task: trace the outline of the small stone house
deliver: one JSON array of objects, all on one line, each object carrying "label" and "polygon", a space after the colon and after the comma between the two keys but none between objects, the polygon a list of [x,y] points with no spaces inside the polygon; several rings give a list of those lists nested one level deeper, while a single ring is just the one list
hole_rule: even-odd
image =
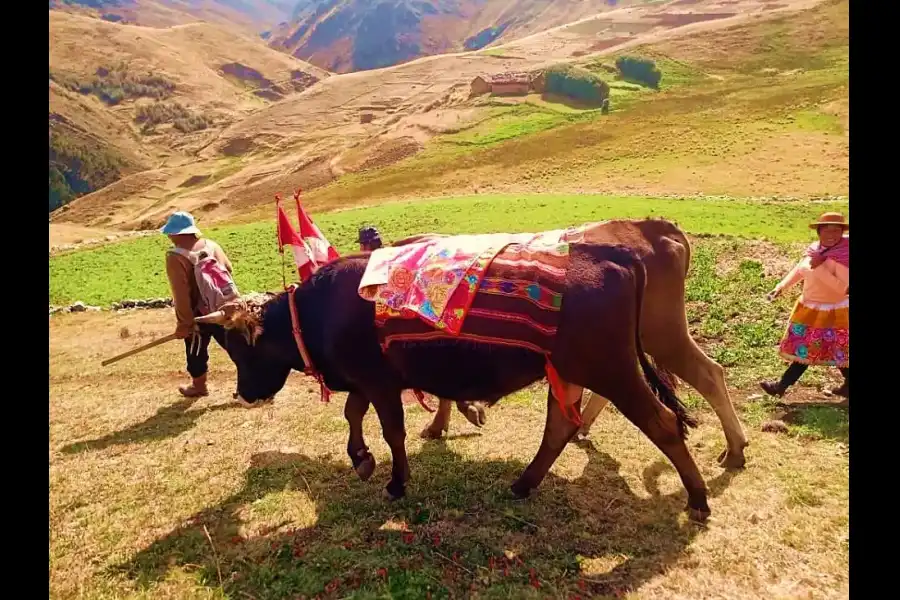
[{"label": "small stone house", "polygon": [[480,75],[475,77],[471,83],[471,96],[476,96],[486,94],[491,92],[490,76],[485,75]]},{"label": "small stone house", "polygon": [[531,76],[527,73],[516,73],[508,72],[495,75],[491,78],[491,93],[494,95],[527,95],[531,88]]},{"label": "small stone house", "polygon": [[[533,82],[530,74],[523,72],[508,72],[495,75],[480,75],[474,78],[470,85],[470,96],[476,96],[489,93],[495,95],[527,95],[533,88]],[[543,76],[540,74],[542,84],[543,86]]]}]

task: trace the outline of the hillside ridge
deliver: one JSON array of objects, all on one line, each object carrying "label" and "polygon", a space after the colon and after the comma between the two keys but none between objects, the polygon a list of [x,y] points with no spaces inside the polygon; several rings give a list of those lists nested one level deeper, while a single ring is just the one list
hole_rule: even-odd
[{"label": "hillside ridge", "polygon": [[[326,78],[302,92],[252,111],[216,130],[194,148],[191,160],[168,160],[157,168],[125,177],[120,182],[86,196],[51,216],[51,220],[96,227],[131,228],[156,225],[175,207],[194,211],[208,221],[232,220],[268,204],[275,193],[286,193],[300,186],[310,192],[310,202],[325,202],[329,208],[367,198],[406,197],[410,192],[395,183],[410,158],[436,146],[433,140],[468,129],[511,102],[470,96],[469,84],[476,75],[538,69],[561,62],[600,66],[603,57],[626,50],[653,54],[662,43],[669,55],[678,56],[681,48],[701,44],[739,49],[758,43],[743,33],[749,27],[783,27],[777,23],[808,20],[809,9],[820,4],[814,0],[788,0],[774,8],[770,2],[743,0],[723,13],[722,2],[698,0],[690,5],[692,18],[663,27],[655,24],[673,9],[652,5],[622,8],[481,51],[427,57],[379,70],[335,75]],[[446,171],[439,189],[461,193],[492,182],[461,178],[443,163],[429,167],[420,182]],[[651,115],[677,106],[677,92],[640,96]],[[584,185],[585,191],[628,192],[635,175]],[[710,188],[691,175],[688,185],[675,186],[678,193],[734,193],[729,189]],[[542,191],[534,179],[519,178],[515,187],[497,189]],[[776,195],[802,195],[810,184],[804,178]],[[828,13],[846,14],[846,0],[824,0]],[[712,65],[728,85],[742,84],[740,75]],[[839,160],[841,149],[834,151],[809,150],[827,160]],[[735,32],[730,46],[715,41],[721,31]],[[760,194],[770,184],[762,183],[739,193]],[[628,83],[613,90],[629,97]],[[642,32],[623,39],[623,32],[644,28]],[[838,171],[822,182],[840,181]],[[720,81],[700,73],[698,81]],[[846,194],[839,185],[825,192]],[[435,195],[435,189],[421,189],[423,195]],[[645,121],[644,129],[653,129],[652,121]],[[794,153],[798,160],[811,155]],[[503,154],[499,146],[491,156]],[[339,178],[339,184],[323,187]]]}]

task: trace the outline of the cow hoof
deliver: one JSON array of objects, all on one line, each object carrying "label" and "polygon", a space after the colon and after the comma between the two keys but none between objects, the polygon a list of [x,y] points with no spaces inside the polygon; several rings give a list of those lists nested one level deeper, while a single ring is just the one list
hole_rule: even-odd
[{"label": "cow hoof", "polygon": [[730,470],[744,469],[746,463],[746,459],[744,455],[743,449],[736,451],[732,451],[728,449],[722,451],[717,460],[720,467]]},{"label": "cow hoof", "polygon": [[584,442],[589,439],[589,432],[584,432],[578,431],[575,435],[570,441],[570,443],[576,444]]},{"label": "cow hoof", "polygon": [[479,405],[475,405],[469,404],[463,414],[470,423],[479,428],[483,427],[486,422],[486,414],[484,408]]},{"label": "cow hoof", "polygon": [[424,439],[439,439],[442,437],[444,430],[439,427],[433,427],[433,425],[429,425],[420,433],[420,437]]},{"label": "cow hoof", "polygon": [[375,470],[376,462],[372,454],[368,453],[367,454],[358,465],[354,467],[357,474],[361,481],[365,482],[371,477]]},{"label": "cow hoof", "polygon": [[382,494],[383,498],[389,502],[393,502],[402,498],[405,496],[405,487],[401,484],[396,484],[392,481],[383,489]]},{"label": "cow hoof", "polygon": [[708,509],[695,509],[688,506],[687,508],[688,516],[689,520],[696,523],[705,523],[711,515],[711,511],[707,508]]},{"label": "cow hoof", "polygon": [[510,487],[511,492],[515,498],[520,499],[527,499],[531,492],[531,488],[523,484],[516,480]]}]

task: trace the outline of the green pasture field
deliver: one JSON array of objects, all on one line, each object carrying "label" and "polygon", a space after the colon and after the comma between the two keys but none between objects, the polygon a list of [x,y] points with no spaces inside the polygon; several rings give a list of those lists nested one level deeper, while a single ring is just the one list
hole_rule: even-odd
[{"label": "green pasture field", "polygon": [[[804,225],[825,210],[847,210],[848,202],[767,201],[713,198],[705,199],[683,198],[617,197],[590,195],[482,195],[389,204],[313,215],[330,242],[342,253],[354,250],[358,228],[364,224],[376,224],[386,241],[418,233],[474,233],[540,231],[613,218],[663,217],[673,221],[692,235],[726,235],[749,239],[781,243],[807,240],[810,236]],[[165,276],[164,253],[169,242],[162,236],[138,239],[52,257],[49,265],[50,303],[57,305],[79,301],[102,306],[128,298],[164,297],[168,295],[168,284]],[[277,289],[281,284],[281,258],[277,251],[274,213],[272,219],[250,224],[214,227],[206,233],[223,246],[234,264],[239,288],[254,291]]]}]

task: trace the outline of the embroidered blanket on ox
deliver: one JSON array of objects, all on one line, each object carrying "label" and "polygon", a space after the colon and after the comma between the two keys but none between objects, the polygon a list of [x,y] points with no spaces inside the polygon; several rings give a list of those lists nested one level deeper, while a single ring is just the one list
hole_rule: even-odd
[{"label": "embroidered blanket on ox", "polygon": [[[468,284],[461,286],[469,303],[463,317],[458,320],[455,316],[447,320],[454,326],[459,322],[459,329],[437,328],[421,318],[388,318],[379,324],[379,335],[382,346],[386,351],[392,343],[446,339],[461,339],[492,344],[518,346],[546,355],[551,354],[557,329],[569,261],[568,245],[564,244],[553,250],[534,251],[528,244],[511,244],[504,249],[484,268],[481,280],[470,295]],[[459,310],[451,304],[450,310]]]},{"label": "embroidered blanket on ox", "polygon": [[375,303],[377,321],[380,326],[390,319],[418,319],[432,329],[455,335],[460,334],[477,292],[491,290],[497,295],[531,294],[533,302],[548,304],[554,301],[552,295],[538,284],[536,273],[519,278],[513,273],[502,272],[510,277],[486,277],[490,266],[499,259],[501,264],[513,263],[517,266],[541,266],[564,276],[566,270],[554,266],[554,259],[564,258],[567,263],[569,241],[578,237],[579,231],[559,230],[537,234],[501,234],[454,236],[406,246],[380,249],[373,253],[359,287],[359,292],[362,297]]}]

